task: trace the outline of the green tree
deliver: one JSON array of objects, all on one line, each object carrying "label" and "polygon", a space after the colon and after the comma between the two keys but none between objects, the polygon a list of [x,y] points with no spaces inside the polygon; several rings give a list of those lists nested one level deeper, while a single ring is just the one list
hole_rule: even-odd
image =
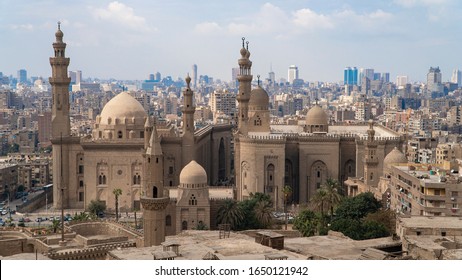
[{"label": "green tree", "polygon": [[122,190],[119,188],[117,188],[113,190],[113,194],[115,195],[115,206],[116,216],[116,220],[117,222],[119,218],[118,207],[118,200],[120,195],[122,195]]},{"label": "green tree", "polygon": [[217,214],[217,222],[220,224],[230,224],[232,230],[238,229],[237,228],[240,223],[241,225],[243,218],[244,220],[243,212],[238,202],[232,199],[227,199],[223,202],[225,203],[219,207]]},{"label": "green tree", "polygon": [[318,226],[319,222],[318,217],[317,219],[316,213],[310,210],[303,210],[294,218],[293,227],[293,228],[298,230],[304,237],[314,236],[316,234],[316,230]]},{"label": "green tree", "polygon": [[312,206],[315,210],[320,212],[321,214],[322,219],[324,220],[325,213],[328,208],[328,194],[326,189],[322,187],[318,188],[315,194],[311,200],[310,202]]},{"label": "green tree", "polygon": [[61,221],[58,219],[53,219],[52,222],[51,226],[50,226],[53,231],[53,233],[56,233],[58,229],[59,229],[61,225]]},{"label": "green tree", "polygon": [[381,208],[381,204],[374,196],[371,192],[365,192],[367,193],[362,193],[354,197],[351,197],[344,199],[337,209],[335,213],[338,218],[349,218],[358,220],[364,218],[367,214],[376,212]]},{"label": "green tree", "polygon": [[338,206],[342,198],[341,192],[339,187],[339,183],[336,179],[328,178],[324,184],[323,187],[325,189],[326,193],[326,197],[327,203],[330,209],[330,213],[331,217],[333,216],[335,207]]},{"label": "green tree", "polygon": [[387,229],[388,233],[391,234],[395,233],[396,227],[396,217],[395,213],[391,210],[390,209],[384,210],[382,209],[378,211],[373,213],[368,214],[364,219],[364,221],[374,221],[384,225]]},{"label": "green tree", "polygon": [[23,192],[25,189],[24,185],[19,185],[17,189],[17,192]]},{"label": "green tree", "polygon": [[332,222],[331,227],[332,230],[339,231],[353,239],[358,240],[388,236],[390,232],[385,222],[388,221],[388,227],[391,227],[390,221],[388,220],[389,214],[382,214],[378,212],[380,210],[381,204],[374,196],[371,192],[367,193],[362,193],[354,197],[347,198],[341,201],[336,211],[336,215]]},{"label": "green tree", "polygon": [[267,228],[271,225],[273,217],[272,214],[273,210],[273,206],[271,201],[265,200],[260,200],[262,201],[257,201],[254,208],[255,217],[259,224],[259,228]]},{"label": "green tree", "polygon": [[98,213],[103,212],[106,210],[106,206],[105,203],[99,200],[91,200],[88,206],[88,210],[95,216],[97,217]]}]

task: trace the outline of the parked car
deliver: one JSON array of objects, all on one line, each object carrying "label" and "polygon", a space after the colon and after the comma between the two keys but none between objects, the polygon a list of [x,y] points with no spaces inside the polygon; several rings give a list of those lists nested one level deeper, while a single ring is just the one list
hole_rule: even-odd
[{"label": "parked car", "polygon": [[31,222],[30,218],[26,217],[24,218],[24,222]]},{"label": "parked car", "polygon": [[35,221],[38,222],[42,222],[46,220],[40,217],[37,217]]},{"label": "parked car", "polygon": [[1,215],[6,215],[8,213],[6,209],[5,209],[1,211]]}]

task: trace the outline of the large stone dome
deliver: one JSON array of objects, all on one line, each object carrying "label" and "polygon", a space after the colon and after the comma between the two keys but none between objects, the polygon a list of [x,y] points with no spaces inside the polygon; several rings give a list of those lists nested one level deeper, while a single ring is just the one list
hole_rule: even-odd
[{"label": "large stone dome", "polygon": [[142,105],[133,97],[127,92],[122,92],[110,100],[104,107],[101,113],[100,118],[100,124],[114,124],[117,120],[122,121],[125,119],[129,120],[134,119],[135,124],[140,122],[144,124],[147,114],[144,109]]},{"label": "large stone dome", "polygon": [[322,125],[327,126],[328,124],[328,117],[324,110],[318,105],[313,106],[308,112],[306,116],[306,125]]},{"label": "large stone dome", "polygon": [[251,93],[249,103],[249,107],[253,107],[261,110],[265,108],[267,109],[268,107],[269,101],[269,97],[267,93],[264,89],[259,86],[258,87],[252,90]]},{"label": "large stone dome", "polygon": [[408,161],[405,155],[396,147],[385,157],[383,162],[385,166],[389,166],[391,164],[408,163]]},{"label": "large stone dome", "polygon": [[207,175],[205,169],[199,164],[195,161],[193,160],[183,168],[180,174],[180,186],[192,188],[197,187],[202,187],[206,185],[207,183]]}]

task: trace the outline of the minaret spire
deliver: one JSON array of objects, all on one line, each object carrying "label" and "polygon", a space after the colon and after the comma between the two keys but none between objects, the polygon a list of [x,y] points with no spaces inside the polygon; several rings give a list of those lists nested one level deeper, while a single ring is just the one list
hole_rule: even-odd
[{"label": "minaret spire", "polygon": [[237,77],[239,84],[239,91],[237,96],[237,100],[239,104],[238,121],[238,131],[243,134],[247,134],[248,130],[247,124],[248,122],[248,111],[249,109],[248,104],[250,99],[251,85],[252,80],[251,67],[252,63],[249,58],[250,57],[250,53],[248,49],[249,41],[245,42],[245,38],[243,36],[242,41],[242,48],[240,51],[241,57],[238,61],[239,67],[239,73]]},{"label": "minaret spire", "polygon": [[53,44],[54,53],[54,57],[50,57],[50,64],[52,68],[52,77],[48,78],[52,88],[52,138],[58,139],[62,135],[63,137],[70,136],[69,97],[69,85],[71,80],[68,76],[68,66],[70,62],[70,59],[65,57],[66,43],[63,42],[63,33],[60,28],[61,23],[58,21],[58,29],[55,34],[56,40]]}]

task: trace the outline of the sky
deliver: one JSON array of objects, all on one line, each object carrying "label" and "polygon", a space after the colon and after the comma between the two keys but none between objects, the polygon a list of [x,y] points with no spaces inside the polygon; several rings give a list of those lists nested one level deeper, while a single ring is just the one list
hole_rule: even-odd
[{"label": "sky", "polygon": [[163,76],[184,77],[191,72],[193,63],[198,65],[198,75],[207,75],[216,79],[231,80],[231,69],[237,66],[243,36],[249,43],[254,77],[267,78],[271,67],[277,78],[287,78],[288,67],[294,64],[298,66],[300,77],[306,81],[338,82],[343,80],[343,69],[348,66],[362,68],[373,68],[377,72],[389,72],[393,82],[397,75],[407,75],[412,82],[424,81],[429,68],[439,66],[445,82],[450,80],[453,69],[462,69],[462,0],[276,0],[272,1],[246,0],[196,0],[192,1],[168,0],[128,0],[110,1],[79,0],[0,0],[0,73],[16,75],[18,69],[26,69],[29,76],[50,77],[49,57],[53,55],[52,45],[58,21],[62,22],[61,26],[67,46],[66,56],[71,58],[69,70],[81,70],[84,78],[139,80],[147,79],[150,73],[160,72]]}]

